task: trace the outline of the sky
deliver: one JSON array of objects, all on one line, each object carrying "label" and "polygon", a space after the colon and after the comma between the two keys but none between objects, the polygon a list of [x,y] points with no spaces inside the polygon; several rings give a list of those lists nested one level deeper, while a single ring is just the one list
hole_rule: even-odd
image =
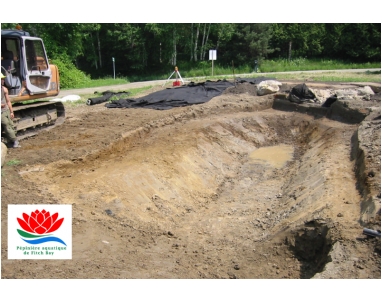
[{"label": "sky", "polygon": [[[156,0],[136,1],[132,2],[111,0],[104,2],[84,2],[69,0],[59,3],[43,0],[39,1],[37,7],[35,2],[20,0],[17,5],[21,8],[17,13],[8,14],[2,13],[1,22],[35,23],[80,23],[84,22],[105,23],[194,23],[202,22],[223,23],[335,23],[381,23],[382,18],[378,7],[379,1],[373,0],[365,0],[361,2],[342,1],[322,0],[316,2],[297,0],[250,1],[246,0],[238,1],[208,1],[202,0],[182,1]],[[30,13],[38,8],[38,13]]]}]

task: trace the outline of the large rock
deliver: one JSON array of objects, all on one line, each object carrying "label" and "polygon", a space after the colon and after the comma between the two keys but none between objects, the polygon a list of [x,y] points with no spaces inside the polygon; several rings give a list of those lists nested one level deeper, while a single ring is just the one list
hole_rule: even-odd
[{"label": "large rock", "polygon": [[7,148],[5,144],[2,141],[1,146],[1,168],[4,165],[7,152]]},{"label": "large rock", "polygon": [[335,90],[334,92],[337,96],[338,99],[351,99],[363,101],[370,101],[370,96],[375,94],[374,93],[370,86],[360,87],[362,88],[352,89],[347,89]]},{"label": "large rock", "polygon": [[258,96],[262,96],[268,94],[272,94],[278,92],[280,88],[278,87],[283,85],[279,82],[274,80],[266,80],[261,82],[257,85],[257,94]]},{"label": "large rock", "polygon": [[326,89],[309,89],[312,91],[316,98],[316,102],[321,104],[325,103],[325,101],[333,95],[331,91]]}]

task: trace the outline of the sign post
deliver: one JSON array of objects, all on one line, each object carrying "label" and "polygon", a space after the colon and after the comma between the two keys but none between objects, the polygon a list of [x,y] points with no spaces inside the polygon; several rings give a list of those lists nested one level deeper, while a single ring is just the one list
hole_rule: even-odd
[{"label": "sign post", "polygon": [[217,56],[217,51],[215,50],[209,50],[209,60],[212,60],[212,75],[213,77],[213,72],[214,60],[216,60]]},{"label": "sign post", "polygon": [[113,56],[112,58],[113,66],[113,70],[114,78],[115,80],[115,60]]}]

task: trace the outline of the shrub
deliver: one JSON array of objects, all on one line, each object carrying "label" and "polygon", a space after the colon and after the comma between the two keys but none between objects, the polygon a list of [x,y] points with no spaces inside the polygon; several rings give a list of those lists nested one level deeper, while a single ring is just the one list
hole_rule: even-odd
[{"label": "shrub", "polygon": [[60,79],[60,86],[62,89],[69,88],[76,88],[83,87],[91,83],[91,78],[82,71],[78,70],[75,66],[70,60],[68,56],[63,54],[51,60],[51,63],[57,66],[59,71]]}]

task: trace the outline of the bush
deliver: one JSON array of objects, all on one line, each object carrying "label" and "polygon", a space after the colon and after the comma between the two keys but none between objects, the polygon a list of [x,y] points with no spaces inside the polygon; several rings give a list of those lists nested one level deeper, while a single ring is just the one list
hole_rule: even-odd
[{"label": "bush", "polygon": [[75,88],[83,87],[91,83],[91,78],[82,71],[78,70],[75,66],[70,60],[68,56],[63,54],[56,58],[51,60],[51,63],[57,66],[59,71],[60,79],[60,86],[62,89]]}]

